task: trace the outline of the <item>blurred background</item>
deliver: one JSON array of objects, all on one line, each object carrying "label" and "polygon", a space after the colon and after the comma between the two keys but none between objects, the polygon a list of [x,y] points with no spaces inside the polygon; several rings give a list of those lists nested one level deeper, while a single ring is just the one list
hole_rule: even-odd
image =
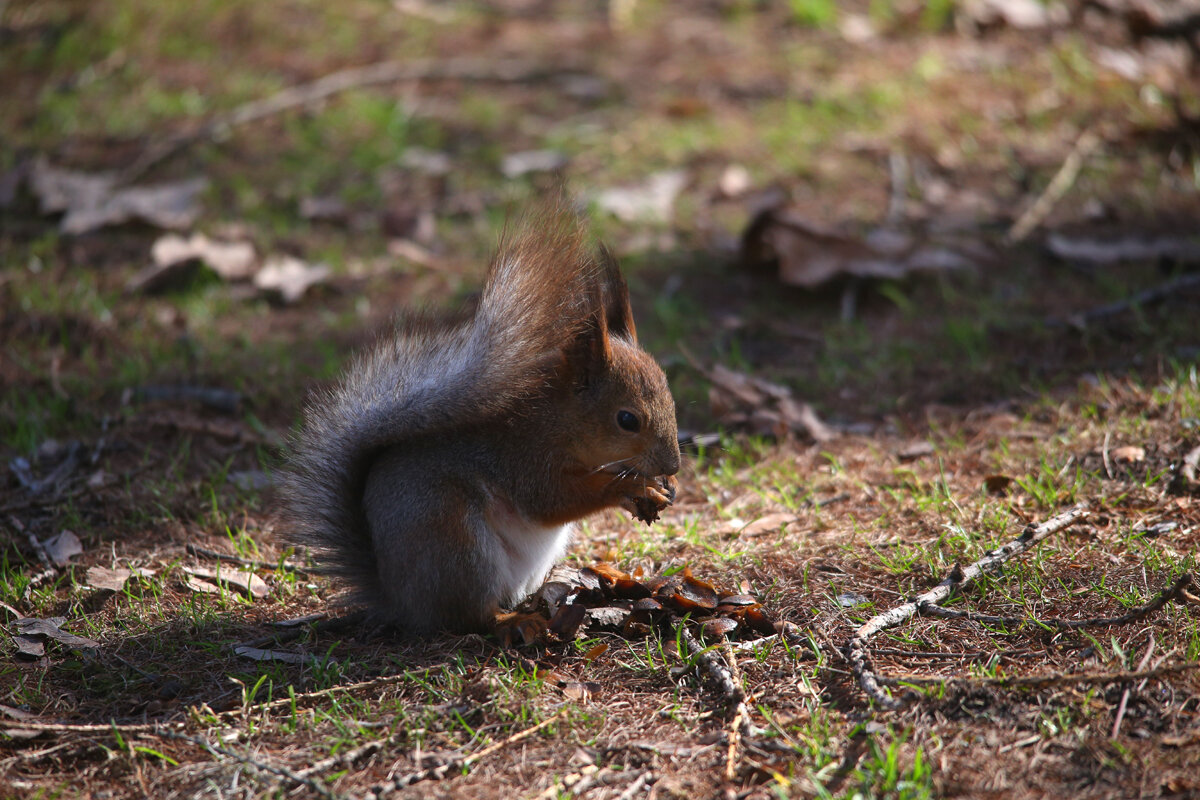
[{"label": "blurred background", "polygon": [[0,335],[0,428],[14,453],[121,415],[150,388],[220,389],[264,431],[287,430],[308,387],[335,374],[351,347],[369,341],[397,309],[412,303],[457,303],[475,290],[504,221],[565,182],[597,234],[620,254],[632,285],[644,341],[667,366],[689,430],[724,425],[765,433],[804,428],[794,414],[762,406],[762,395],[730,399],[751,375],[781,385],[841,426],[915,414],[930,403],[964,407],[1038,395],[1101,371],[1152,374],[1196,358],[1200,102],[1196,87],[1200,5],[1143,0],[914,2],[891,0],[489,2],[209,0],[198,2],[28,0],[0,4]]},{"label": "blurred background", "polygon": [[[1200,65],[1200,4],[1130,0],[506,0],[0,0],[0,622],[0,717],[53,724],[1,737],[0,784],[33,795],[252,797],[293,791],[274,762],[316,777],[307,786],[360,790],[454,752],[452,772],[552,721],[575,702],[573,715],[444,784],[415,784],[406,796],[583,796],[582,765],[598,768],[590,797],[1195,796],[1199,634],[1193,604],[1140,605],[1194,571],[1200,533]],[[269,487],[304,401],[405,308],[470,303],[505,222],[565,185],[590,229],[621,258],[642,341],[666,368],[689,446],[678,499],[652,528],[613,512],[586,521],[569,560],[655,574],[685,566],[807,630],[807,644],[741,652],[750,710],[739,762],[733,705],[686,676],[666,639],[588,638],[511,655],[481,638],[399,643],[369,631],[270,627],[327,614],[327,587],[278,544]],[[916,619],[872,651],[882,677],[916,674],[930,689],[921,704],[886,714],[856,686],[842,649],[869,616],[924,591],[1021,529],[1081,502],[1095,517],[965,594],[965,608],[1109,626],[1068,633],[1060,626]],[[155,723],[186,719],[183,727],[216,743],[144,734]],[[223,590],[203,579],[244,567],[245,592]],[[14,637],[21,616],[40,633]]]}]

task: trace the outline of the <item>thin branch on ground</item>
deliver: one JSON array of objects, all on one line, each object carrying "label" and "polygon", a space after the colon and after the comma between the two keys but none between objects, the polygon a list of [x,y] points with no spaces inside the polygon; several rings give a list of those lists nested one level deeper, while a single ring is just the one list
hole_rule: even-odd
[{"label": "thin branch on ground", "polygon": [[1190,273],[1165,282],[1136,293],[1126,299],[1105,304],[1062,318],[1051,317],[1045,320],[1045,324],[1049,327],[1071,326],[1082,329],[1089,323],[1127,311],[1134,307],[1144,307],[1168,300],[1180,293],[1200,288],[1200,273]]},{"label": "thin branch on ground", "polygon": [[1139,619],[1161,608],[1173,600],[1179,601],[1185,599],[1186,589],[1194,584],[1192,573],[1184,573],[1152,601],[1125,614],[1114,617],[1098,617],[1075,620],[1056,618],[1011,617],[980,614],[976,612],[950,609],[934,605],[923,605],[919,610],[922,615],[947,619],[967,620],[992,625],[1012,627],[1030,624],[1063,630],[1072,630],[1093,627],[1102,627],[1122,625]]},{"label": "thin branch on ground", "polygon": [[183,722],[165,722],[130,724],[126,725],[108,724],[66,723],[51,723],[28,720],[13,720],[3,722],[4,729],[25,730],[33,730],[54,733],[86,733],[91,734],[106,733],[131,734],[163,731],[166,727],[183,727]]},{"label": "thin branch on ground", "polygon": [[705,648],[680,619],[673,619],[675,632],[687,647],[690,654],[708,677],[720,690],[725,701],[733,707],[744,700],[744,692],[734,679],[732,674],[712,648]]},{"label": "thin branch on ground", "polygon": [[[1110,734],[1113,739],[1118,737],[1121,725],[1126,712],[1128,700],[1132,689],[1132,685],[1126,685],[1122,693],[1114,719],[1114,723]],[[1155,639],[1151,631],[1146,651],[1139,663],[1136,671],[1144,671],[1155,649]]]},{"label": "thin branch on ground", "polygon": [[727,643],[734,652],[753,652],[766,645],[772,645],[780,643],[805,649],[815,656],[819,654],[819,650],[810,642],[802,636],[802,629],[794,623],[784,621],[776,624],[783,629],[778,633],[748,641]]},{"label": "thin branch on ground", "polygon": [[1200,662],[1192,661],[1160,666],[1142,671],[1094,672],[1018,676],[964,677],[955,676],[947,678],[922,675],[906,675],[895,677],[880,677],[879,682],[891,686],[913,685],[918,686],[993,686],[1007,688],[1041,688],[1085,684],[1109,684],[1153,679],[1200,670]]},{"label": "thin branch on ground", "polygon": [[723,648],[724,657],[728,663],[731,676],[741,695],[729,724],[728,731],[728,746],[726,754],[725,777],[726,782],[732,782],[736,776],[737,770],[738,756],[741,748],[743,736],[749,733],[750,719],[747,697],[736,661],[735,653],[726,641]]},{"label": "thin branch on ground", "polygon": [[653,783],[657,780],[657,776],[650,770],[646,770],[639,774],[636,778],[615,800],[630,800],[647,785]]},{"label": "thin branch on ground", "polygon": [[[250,711],[259,712],[292,707],[341,692],[378,689],[392,684],[401,683],[413,679],[413,673],[400,673],[400,674],[385,676],[353,684],[335,686],[320,690],[282,698],[276,700],[220,712],[209,712],[220,718],[228,718],[241,716]],[[435,669],[431,667],[421,671],[427,674]]]},{"label": "thin branch on ground", "polygon": [[475,753],[463,758],[454,758],[438,766],[421,770],[392,779],[389,784],[377,785],[371,790],[377,798],[382,798],[408,786],[426,780],[442,780],[452,771],[466,771],[473,765],[504,748],[529,737],[564,718],[570,707],[564,707],[559,712],[535,725],[520,731]]},{"label": "thin branch on ground", "polygon": [[336,800],[339,796],[322,783],[314,779],[302,776],[288,768],[261,761],[208,742],[202,739],[178,733],[167,731],[157,731],[157,735],[170,739],[187,742],[200,747],[215,755],[221,755],[294,782],[302,784],[321,797]]},{"label": "thin branch on ground", "polygon": [[522,59],[481,59],[465,58],[401,61],[387,61],[333,72],[310,82],[289,87],[267,97],[251,100],[207,122],[193,130],[176,135],[147,147],[139,158],[119,175],[118,183],[122,185],[134,182],[160,163],[199,141],[225,138],[234,128],[290,110],[312,106],[337,94],[354,89],[417,80],[456,80],[498,83],[521,83],[570,72],[572,67],[533,62]]},{"label": "thin branch on ground", "polygon": [[1027,526],[1019,538],[992,550],[966,568],[956,565],[951,574],[931,590],[908,602],[872,618],[855,632],[846,645],[845,655],[860,686],[875,702],[887,709],[901,708],[905,701],[892,698],[882,687],[870,663],[868,648],[870,638],[881,631],[897,626],[911,618],[924,607],[937,605],[970,585],[982,575],[995,573],[1011,558],[1025,552],[1052,534],[1065,529],[1089,516],[1088,509],[1077,506],[1040,524]]},{"label": "thin branch on ground", "polygon": [[1058,171],[1039,197],[1024,211],[1011,227],[1005,237],[1006,243],[1012,245],[1020,242],[1045,221],[1055,206],[1065,195],[1074,183],[1086,159],[1101,142],[1100,137],[1091,129],[1087,129],[1079,137]]},{"label": "thin branch on ground", "polygon": [[201,547],[191,544],[186,544],[186,551],[195,557],[236,564],[254,569],[260,569],[272,571],[281,568],[286,571],[302,574],[308,574],[308,569],[285,562],[270,562],[246,558]]}]

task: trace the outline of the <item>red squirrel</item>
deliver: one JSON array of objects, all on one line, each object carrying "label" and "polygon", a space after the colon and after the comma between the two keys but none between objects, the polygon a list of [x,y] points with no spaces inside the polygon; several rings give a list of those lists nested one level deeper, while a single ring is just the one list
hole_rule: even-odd
[{"label": "red squirrel", "polygon": [[638,344],[627,288],[615,259],[605,250],[590,248],[581,229],[567,212],[550,209],[528,221],[520,234],[503,241],[489,268],[478,306],[469,316],[407,315],[374,349],[356,358],[335,387],[311,400],[283,484],[285,536],[293,544],[306,546],[341,581],[350,602],[365,603],[375,618],[414,632],[490,630],[500,614],[536,589],[567,548],[575,521],[608,507],[622,507],[649,523],[674,500],[680,458],[674,405],[663,370]]}]

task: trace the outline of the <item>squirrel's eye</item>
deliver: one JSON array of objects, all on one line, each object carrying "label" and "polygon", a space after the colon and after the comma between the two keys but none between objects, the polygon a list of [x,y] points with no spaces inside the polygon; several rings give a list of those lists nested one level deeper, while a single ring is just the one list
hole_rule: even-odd
[{"label": "squirrel's eye", "polygon": [[635,433],[639,431],[640,427],[640,420],[635,413],[623,409],[617,412],[616,420],[619,427],[627,431]]}]

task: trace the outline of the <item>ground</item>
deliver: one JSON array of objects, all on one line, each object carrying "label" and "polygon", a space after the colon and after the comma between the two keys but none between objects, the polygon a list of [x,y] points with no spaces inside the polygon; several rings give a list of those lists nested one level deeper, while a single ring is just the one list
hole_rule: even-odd
[{"label": "ground", "polygon": [[[0,458],[0,569],[0,797],[514,796],[525,797],[1190,797],[1200,795],[1200,589],[1190,583],[1200,542],[1199,308],[1200,131],[1194,20],[1171,27],[1149,3],[1063,3],[1030,28],[963,3],[685,2],[204,2],[24,0],[0,5]],[[271,483],[308,393],[326,384],[406,306],[469,303],[505,221],[564,183],[626,269],[641,340],[667,370],[688,444],[677,502],[649,527],[615,511],[586,520],[567,560],[575,569],[606,562],[642,578],[690,573],[728,593],[752,595],[787,635],[734,632],[729,646],[677,617],[643,628],[590,624],[577,635],[511,648],[488,636],[414,638],[362,623],[332,624],[329,581],[280,543]],[[180,220],[161,197],[137,218],[82,229],[48,206],[44,180],[57,169],[78,182],[107,171],[134,188],[206,179]],[[1025,530],[1079,507],[1087,513],[941,602],[956,618],[925,608],[870,636],[865,673],[849,647],[857,629],[933,588]],[[252,272],[222,271],[218,255],[145,272],[166,226],[252,247]],[[264,265],[287,258],[328,269],[297,299],[265,286]],[[521,173],[505,157],[545,150],[555,169]],[[196,569],[253,571],[250,589],[193,574]],[[910,271],[918,252],[955,268]],[[804,277],[824,263],[838,274],[815,286]]]}]

